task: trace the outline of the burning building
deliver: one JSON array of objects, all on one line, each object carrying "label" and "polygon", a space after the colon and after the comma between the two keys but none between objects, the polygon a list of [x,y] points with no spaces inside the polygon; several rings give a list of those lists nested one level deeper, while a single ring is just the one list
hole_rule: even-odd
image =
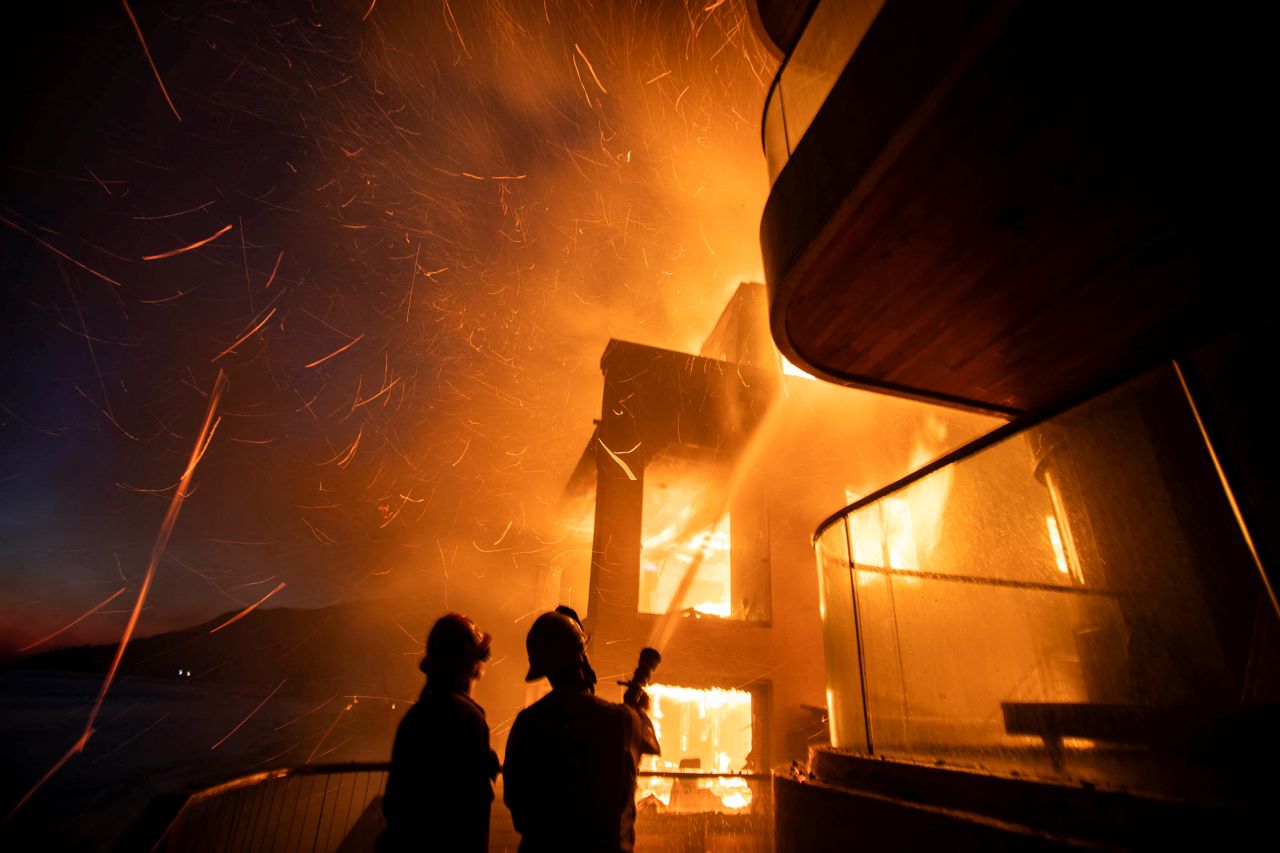
[{"label": "burning building", "polygon": [[[993,419],[817,383],[784,365],[768,338],[764,286],[742,283],[697,355],[612,340],[600,360],[604,379],[601,416],[565,491],[563,512],[570,535],[545,581],[544,599],[569,603],[582,612],[591,640],[591,656],[605,686],[628,675],[642,646],[661,648],[664,659],[650,693],[664,755],[648,766],[653,770],[722,773],[765,771],[781,763],[804,760],[811,745],[827,740],[818,590],[806,531],[821,511],[989,429]],[[723,806],[745,808],[752,792],[743,785],[716,792]],[[672,810],[679,805],[669,778],[652,792]],[[872,430],[882,451],[873,457],[854,452],[867,443]]]},{"label": "burning building", "polygon": [[1026,3],[814,2],[807,7],[758,0],[756,21],[785,58],[765,105],[762,139],[774,184],[760,226],[773,339],[791,362],[828,381],[1006,415],[1009,425],[833,511],[816,529],[832,745],[813,749],[806,772],[776,780],[778,850],[846,850],[851,837],[872,850],[934,846],[1048,850],[1084,844],[1121,849],[1242,843],[1261,827],[1270,802],[1280,695],[1275,456],[1259,399],[1275,359],[1275,296],[1249,284],[1261,260],[1248,223],[1231,218],[1262,157],[1253,149],[1260,53],[1242,20],[1178,10]]}]

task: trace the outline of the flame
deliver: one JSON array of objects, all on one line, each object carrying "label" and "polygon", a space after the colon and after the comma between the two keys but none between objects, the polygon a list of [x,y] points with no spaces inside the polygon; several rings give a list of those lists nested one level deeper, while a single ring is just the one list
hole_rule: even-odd
[{"label": "flame", "polygon": [[[688,606],[697,612],[724,617],[732,615],[730,558],[731,554],[730,515],[726,513],[718,519],[709,519],[710,507],[718,507],[719,486],[716,466],[678,458],[663,458],[650,463],[645,472],[640,584],[640,612],[659,613],[684,609],[690,598],[699,603]],[[695,573],[679,601],[675,600],[690,569]]]},{"label": "flame", "polygon": [[750,808],[753,800],[753,793],[747,780],[732,776],[692,779],[666,777],[642,777],[638,780],[636,798],[638,805],[651,797],[667,809],[677,812],[741,812]]},{"label": "flame", "polygon": [[[701,688],[653,683],[648,689],[652,703],[650,713],[663,755],[645,759],[645,769],[679,771],[681,759],[698,758],[698,771],[729,773],[740,771],[747,765],[753,748],[752,695],[746,691],[714,687]],[[736,784],[721,785],[724,796],[742,796],[741,791],[730,791]],[[691,795],[686,801],[690,808],[696,807],[696,796]],[[728,780],[733,784],[743,780]]]}]

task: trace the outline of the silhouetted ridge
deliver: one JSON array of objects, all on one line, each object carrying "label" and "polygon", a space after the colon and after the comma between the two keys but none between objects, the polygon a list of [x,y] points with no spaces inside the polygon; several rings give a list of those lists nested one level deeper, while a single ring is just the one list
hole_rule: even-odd
[{"label": "silhouetted ridge", "polygon": [[[427,618],[389,601],[363,601],[313,609],[279,608],[257,609],[232,622],[240,611],[232,610],[197,626],[134,639],[127,649],[121,669],[122,676],[208,681],[249,686],[285,684],[287,692],[308,692],[327,695],[354,693],[400,696],[413,694],[420,648],[402,626],[417,626]],[[60,648],[27,656],[9,665],[16,668],[81,672],[105,672],[115,652],[114,643]]]}]

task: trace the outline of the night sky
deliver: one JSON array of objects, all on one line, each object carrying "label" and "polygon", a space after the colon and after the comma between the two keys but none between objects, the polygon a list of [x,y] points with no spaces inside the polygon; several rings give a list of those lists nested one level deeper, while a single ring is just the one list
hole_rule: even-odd
[{"label": "night sky", "polygon": [[4,342],[0,378],[0,653],[10,654],[118,596],[43,647],[119,637],[221,372],[228,378],[213,439],[199,463],[138,627],[146,635],[254,604],[308,606],[389,595],[487,601],[488,618],[517,619],[531,610],[539,570],[562,559],[554,505],[600,411],[599,355],[610,336],[694,352],[739,281],[760,279],[757,228],[767,186],[758,119],[775,62],[755,38],[743,2],[406,1],[20,4],[6,10],[5,124],[0,191]]}]

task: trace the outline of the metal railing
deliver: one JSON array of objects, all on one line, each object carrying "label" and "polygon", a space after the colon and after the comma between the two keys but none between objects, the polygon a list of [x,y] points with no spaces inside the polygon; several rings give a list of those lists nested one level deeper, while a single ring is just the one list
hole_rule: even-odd
[{"label": "metal railing", "polygon": [[332,765],[312,765],[275,769],[238,778],[191,794],[152,850],[163,851],[260,851],[264,853],[289,853],[307,851],[330,853],[343,849],[371,849],[378,827],[370,827],[370,844],[355,844],[361,834],[353,831],[373,800],[384,792],[389,766],[386,761]]}]

